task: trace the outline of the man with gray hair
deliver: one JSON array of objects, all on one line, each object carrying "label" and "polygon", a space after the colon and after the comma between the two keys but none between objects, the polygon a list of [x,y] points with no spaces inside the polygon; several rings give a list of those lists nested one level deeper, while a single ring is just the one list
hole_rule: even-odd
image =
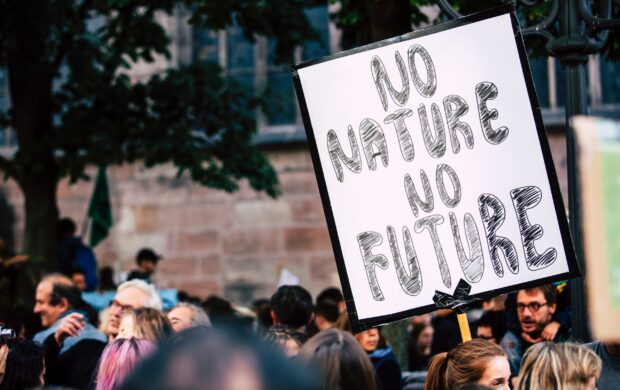
[{"label": "man with gray hair", "polygon": [[185,329],[192,327],[201,326],[210,327],[211,323],[205,311],[200,306],[185,302],[181,302],[168,312],[167,317],[171,324],[174,332],[177,333]]},{"label": "man with gray hair", "polygon": [[145,308],[151,308],[162,311],[162,301],[154,286],[142,280],[135,279],[123,283],[118,286],[115,296],[111,303],[109,310],[109,316],[107,330],[110,341],[114,340],[119,331],[120,319],[123,313],[128,309]]}]

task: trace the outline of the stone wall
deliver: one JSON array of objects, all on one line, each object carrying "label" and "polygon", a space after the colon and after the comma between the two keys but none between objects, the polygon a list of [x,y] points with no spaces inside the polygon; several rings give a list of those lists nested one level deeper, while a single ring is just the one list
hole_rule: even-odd
[{"label": "stone wall", "polygon": [[[147,170],[139,164],[111,168],[107,170],[113,209],[114,225],[108,238],[95,249],[100,265],[111,265],[120,274],[134,267],[134,254],[143,246],[151,247],[164,256],[154,279],[159,286],[181,289],[205,298],[208,294],[219,294],[245,305],[253,298],[270,296],[276,287],[280,271],[284,266],[300,278],[301,283],[315,295],[327,286],[340,286],[311,160],[305,144],[283,146],[265,151],[278,173],[282,191],[282,196],[275,200],[254,191],[243,181],[238,192],[231,194],[202,187],[192,183],[185,177],[176,180],[174,167],[162,166]],[[64,180],[58,190],[60,215],[72,217],[80,227],[84,220],[94,181],[82,182],[71,186]],[[21,244],[24,224],[23,198],[13,182],[7,182],[0,187],[13,207],[15,218],[15,233],[17,244]],[[561,135],[552,135],[550,143],[563,192],[566,193],[565,142]]]}]

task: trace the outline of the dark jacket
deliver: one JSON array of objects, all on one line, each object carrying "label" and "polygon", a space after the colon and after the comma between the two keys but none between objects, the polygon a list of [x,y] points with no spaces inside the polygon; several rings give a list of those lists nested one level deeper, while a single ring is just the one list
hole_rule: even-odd
[{"label": "dark jacket", "polygon": [[377,349],[368,355],[369,356],[373,365],[377,380],[377,386],[378,390],[399,390],[402,388],[401,379],[402,375],[400,366],[390,346],[385,348]]}]

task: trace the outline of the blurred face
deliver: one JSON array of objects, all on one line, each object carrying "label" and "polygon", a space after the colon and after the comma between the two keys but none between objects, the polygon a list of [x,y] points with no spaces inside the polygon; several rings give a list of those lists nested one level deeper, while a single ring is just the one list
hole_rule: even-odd
[{"label": "blurred face", "polygon": [[121,317],[125,310],[132,308],[138,308],[143,307],[148,297],[147,293],[135,287],[127,287],[117,293],[111,304],[109,311],[108,333],[115,338],[119,331],[120,321]]},{"label": "blurred face", "polygon": [[491,342],[495,344],[498,344],[493,336],[492,328],[488,326],[478,326],[477,331],[477,338],[484,339]]},{"label": "blurred face", "polygon": [[184,307],[178,307],[173,309],[168,313],[167,317],[171,324],[174,332],[179,332],[187,328],[191,327],[192,311],[190,308]]},{"label": "blurred face", "polygon": [[71,278],[76,287],[81,291],[85,291],[86,289],[86,282],[85,277],[83,274],[79,273],[74,273]]},{"label": "blurred face", "polygon": [[47,328],[51,326],[60,316],[63,313],[67,310],[66,304],[62,304],[63,300],[56,306],[50,304],[50,300],[53,288],[52,282],[43,281],[37,286],[35,298],[35,305],[33,311],[36,314],[40,316],[42,326]]},{"label": "blurred face", "polygon": [[597,389],[596,384],[596,377],[591,377],[588,382],[585,388],[585,390],[595,390]]},{"label": "blurred face", "polygon": [[490,360],[481,378],[477,382],[477,383],[494,389],[509,390],[510,367],[507,358],[502,356],[497,356]]},{"label": "blurred face", "polygon": [[432,345],[434,331],[432,327],[428,326],[419,334],[417,342],[418,348],[419,351],[424,354],[430,354],[431,345]]},{"label": "blurred face", "polygon": [[517,312],[523,333],[526,333],[534,338],[538,337],[546,325],[550,323],[556,307],[555,305],[550,305],[546,300],[542,291],[538,289],[528,290],[530,291],[523,290],[519,291],[517,297]]},{"label": "blurred face", "polygon": [[377,347],[379,340],[379,333],[378,329],[369,329],[369,330],[359,333],[355,336],[359,344],[365,352],[370,352],[374,351]]},{"label": "blurred face", "polygon": [[152,260],[146,260],[142,259],[139,265],[140,270],[150,275],[151,274],[155,272],[158,263]]},{"label": "blurred face", "polygon": [[135,337],[135,325],[134,320],[132,315],[126,315],[122,316],[119,327],[119,332],[115,339],[127,339]]}]

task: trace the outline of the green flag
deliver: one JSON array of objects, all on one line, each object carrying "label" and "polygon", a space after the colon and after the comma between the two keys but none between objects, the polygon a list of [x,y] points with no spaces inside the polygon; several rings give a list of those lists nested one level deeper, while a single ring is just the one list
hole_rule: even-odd
[{"label": "green flag", "polygon": [[109,230],[113,222],[106,171],[105,167],[99,166],[95,184],[88,211],[88,215],[91,219],[90,234],[90,246],[94,248],[97,244],[106,238]]}]

